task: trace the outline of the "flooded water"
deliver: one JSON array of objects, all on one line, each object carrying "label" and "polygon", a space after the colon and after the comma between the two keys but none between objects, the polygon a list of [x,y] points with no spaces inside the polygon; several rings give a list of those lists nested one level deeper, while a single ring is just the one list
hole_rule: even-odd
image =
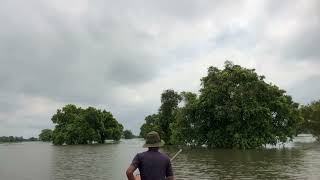
[{"label": "flooded water", "polygon": [[[123,140],[119,143],[115,144],[91,145],[54,146],[49,143],[33,142],[27,143],[5,144],[0,144],[0,180],[6,180],[91,180],[125,180],[125,171],[135,154],[144,150],[141,146],[144,142],[140,139],[134,139],[132,140]],[[295,141],[287,144],[284,147],[280,146],[273,147],[269,146],[265,149],[253,150],[240,150],[220,149],[216,150],[196,149],[183,149],[183,152],[174,160],[173,165],[174,171],[177,179],[182,180],[188,179],[192,180],[197,179],[320,179],[320,144],[313,142],[313,138],[309,136],[296,137]],[[179,149],[176,147],[166,147],[161,150],[172,157]]]}]

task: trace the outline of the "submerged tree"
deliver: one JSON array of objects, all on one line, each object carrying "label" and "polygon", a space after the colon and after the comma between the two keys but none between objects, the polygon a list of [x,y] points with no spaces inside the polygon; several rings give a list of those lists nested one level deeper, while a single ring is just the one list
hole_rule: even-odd
[{"label": "submerged tree", "polygon": [[163,134],[163,139],[167,144],[171,144],[170,140],[169,142],[172,133],[171,130],[170,125],[175,122],[176,111],[178,107],[179,102],[181,101],[181,97],[178,93],[173,90],[169,89],[170,90],[165,90],[161,95],[161,105],[159,109],[159,121],[158,123]]},{"label": "submerged tree", "polygon": [[124,130],[126,131],[123,131],[123,135],[125,139],[131,139],[135,137],[132,132],[133,131],[128,130]]},{"label": "submerged tree", "polygon": [[301,126],[300,130],[303,132],[311,133],[312,134],[316,137],[317,137],[317,140],[320,141],[320,100],[316,101],[311,103],[311,104],[304,106],[303,105],[300,109],[300,111],[304,120],[303,124]]},{"label": "submerged tree", "polygon": [[181,100],[181,96],[176,92],[173,90],[169,89],[164,91],[161,95],[161,105],[159,109],[158,114],[148,115],[145,119],[146,122],[141,126],[140,131],[140,137],[145,137],[146,134],[151,131],[157,131],[160,135],[162,139],[167,143],[165,144],[171,144],[170,139],[172,133],[170,128],[171,124],[175,122],[176,111],[178,107],[178,105]]},{"label": "submerged tree", "polygon": [[86,108],[88,109],[83,109],[74,105],[70,104],[62,108],[57,110],[57,113],[53,115],[52,120],[54,124],[56,124],[55,128],[52,134],[52,140],[54,144],[60,145],[65,143],[68,144],[86,144],[94,142],[104,143],[106,139],[120,140],[123,130],[123,126],[117,122],[117,120],[113,117],[111,113],[104,110],[102,111],[98,109],[91,107]]},{"label": "submerged tree", "polygon": [[154,115],[149,115],[146,117],[145,118],[145,123],[141,126],[140,130],[140,134],[139,136],[143,138],[145,138],[147,134],[148,133],[152,131],[156,131],[161,135],[159,136],[163,137],[163,132],[161,130],[159,123],[159,115],[157,114],[152,114]]},{"label": "submerged tree", "polygon": [[177,143],[196,145],[207,145],[208,147],[225,148],[255,148],[267,144],[275,144],[279,142],[286,142],[288,138],[292,138],[296,133],[297,126],[302,120],[298,110],[298,104],[293,102],[291,97],[285,94],[285,91],[280,89],[275,85],[269,84],[264,81],[264,76],[258,76],[254,69],[247,69],[227,61],[223,70],[213,67],[209,67],[207,76],[201,79],[201,87],[199,97],[191,93],[186,93],[182,95],[185,102],[185,107],[179,108],[175,122],[171,127],[173,132],[172,140]]},{"label": "submerged tree", "polygon": [[191,145],[195,146],[194,141],[193,141],[197,135],[195,129],[195,119],[196,121],[195,113],[197,109],[197,101],[198,99],[197,94],[190,92],[183,92],[179,95],[183,98],[182,99],[184,105],[181,107],[177,109],[175,116],[175,120],[170,126],[170,128],[172,132],[171,138],[171,142],[174,144],[185,144],[187,143]]},{"label": "submerged tree", "polygon": [[43,129],[39,135],[39,140],[42,141],[48,142],[52,141],[52,130],[50,129]]}]

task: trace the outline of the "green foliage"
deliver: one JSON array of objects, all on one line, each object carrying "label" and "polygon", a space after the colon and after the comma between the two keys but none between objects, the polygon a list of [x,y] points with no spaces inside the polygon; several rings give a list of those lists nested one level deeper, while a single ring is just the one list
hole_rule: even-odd
[{"label": "green foliage", "polygon": [[163,137],[163,132],[162,132],[160,127],[158,123],[159,121],[159,115],[157,114],[152,114],[154,115],[150,115],[145,118],[145,120],[146,122],[141,126],[140,130],[140,134],[139,136],[143,138],[145,138],[147,133],[151,132],[152,131],[156,131],[161,135],[159,136]]},{"label": "green foliage", "polygon": [[163,139],[167,144],[171,144],[170,140],[169,142],[172,133],[171,130],[170,125],[175,121],[176,111],[178,107],[178,105],[182,98],[181,97],[178,93],[173,90],[169,89],[170,90],[165,90],[161,95],[161,105],[159,109],[159,121],[158,123],[163,134]]},{"label": "green foliage", "polygon": [[198,145],[206,144],[210,147],[225,148],[255,148],[267,144],[275,144],[279,142],[286,142],[288,138],[292,138],[296,133],[296,128],[301,120],[298,108],[298,104],[293,102],[291,97],[285,94],[285,91],[280,89],[276,86],[264,82],[264,76],[258,76],[253,69],[247,69],[227,61],[223,70],[213,67],[208,68],[208,75],[201,79],[202,88],[200,90],[200,95],[198,99],[192,106],[187,113],[191,120],[191,130],[196,136],[186,142]]},{"label": "green foliage", "polygon": [[178,107],[178,105],[182,98],[181,97],[178,93],[173,90],[169,89],[170,90],[165,90],[161,95],[161,106],[160,106],[158,114],[148,115],[145,119],[146,122],[141,126],[140,130],[140,137],[145,137],[146,134],[151,131],[157,131],[160,135],[162,139],[167,143],[165,144],[171,144],[170,139],[172,133],[170,128],[171,124],[175,122],[176,111]]},{"label": "green foliage", "polygon": [[[170,138],[170,142],[176,144],[186,144],[194,146],[206,145],[213,148],[255,148],[260,147],[266,144],[275,144],[279,142],[284,142],[296,135],[298,126],[302,121],[300,113],[298,109],[298,104],[292,101],[292,98],[276,86],[265,82],[263,76],[258,76],[254,69],[246,69],[229,61],[225,61],[225,68],[221,70],[215,67],[209,67],[207,76],[201,78],[201,87],[199,96],[190,92],[183,92],[179,95],[172,90],[164,92],[161,97],[161,105],[155,125],[146,122],[141,128],[141,135],[145,134],[146,131],[159,126],[161,131],[163,131],[165,140]],[[178,103],[183,100],[183,106],[178,108]]]},{"label": "green foliage", "polygon": [[74,105],[70,104],[62,108],[57,110],[57,113],[52,116],[52,122],[56,124],[55,128],[52,133],[52,138],[53,144],[60,145],[65,143],[68,144],[86,144],[94,142],[100,143],[104,143],[106,138],[107,139],[119,140],[121,137],[123,129],[122,125],[118,123],[111,113],[104,110],[102,111],[93,107],[89,107],[86,109],[79,108]]},{"label": "green foliage", "polygon": [[38,139],[34,137],[31,137],[26,140],[28,141],[38,141]]},{"label": "green foliage", "polygon": [[196,137],[197,136],[194,125],[196,120],[195,115],[196,108],[198,99],[197,94],[190,92],[182,92],[180,95],[184,104],[184,106],[177,109],[176,115],[174,123],[171,124],[170,128],[172,131],[171,142],[174,144],[185,144],[187,143],[193,146],[197,145],[193,143],[194,137]]},{"label": "green foliage", "polygon": [[317,138],[320,142],[320,100],[316,101],[311,103],[311,104],[304,106],[303,105],[300,109],[300,111],[304,120],[303,124],[301,126],[300,130],[303,132],[310,133],[317,137]]},{"label": "green foliage", "polygon": [[39,135],[39,140],[48,142],[52,141],[52,130],[50,129],[43,129]]},{"label": "green foliage", "polygon": [[135,137],[131,131],[130,130],[127,130],[123,131],[124,138],[127,139],[131,139]]}]

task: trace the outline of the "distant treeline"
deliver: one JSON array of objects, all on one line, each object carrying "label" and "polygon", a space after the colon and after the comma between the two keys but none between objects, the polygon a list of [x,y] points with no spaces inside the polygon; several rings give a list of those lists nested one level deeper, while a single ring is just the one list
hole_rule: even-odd
[{"label": "distant treeline", "polygon": [[38,139],[34,137],[29,137],[31,138],[26,139],[21,136],[22,137],[10,136],[1,136],[0,138],[0,142],[17,142],[32,141],[38,141]]},{"label": "distant treeline", "polygon": [[134,135],[131,130],[124,130],[123,133],[122,138],[127,139],[131,139],[139,137],[135,135]]}]

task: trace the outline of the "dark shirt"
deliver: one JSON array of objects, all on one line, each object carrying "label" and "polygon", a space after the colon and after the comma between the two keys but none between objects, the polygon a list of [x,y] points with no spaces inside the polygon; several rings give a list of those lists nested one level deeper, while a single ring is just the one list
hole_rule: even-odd
[{"label": "dark shirt", "polygon": [[148,151],[140,153],[137,154],[134,158],[131,164],[132,165],[139,169],[141,178],[141,180],[164,180],[166,177],[173,176],[172,165],[171,167],[171,162],[168,156],[163,154],[156,150],[148,150]]}]

